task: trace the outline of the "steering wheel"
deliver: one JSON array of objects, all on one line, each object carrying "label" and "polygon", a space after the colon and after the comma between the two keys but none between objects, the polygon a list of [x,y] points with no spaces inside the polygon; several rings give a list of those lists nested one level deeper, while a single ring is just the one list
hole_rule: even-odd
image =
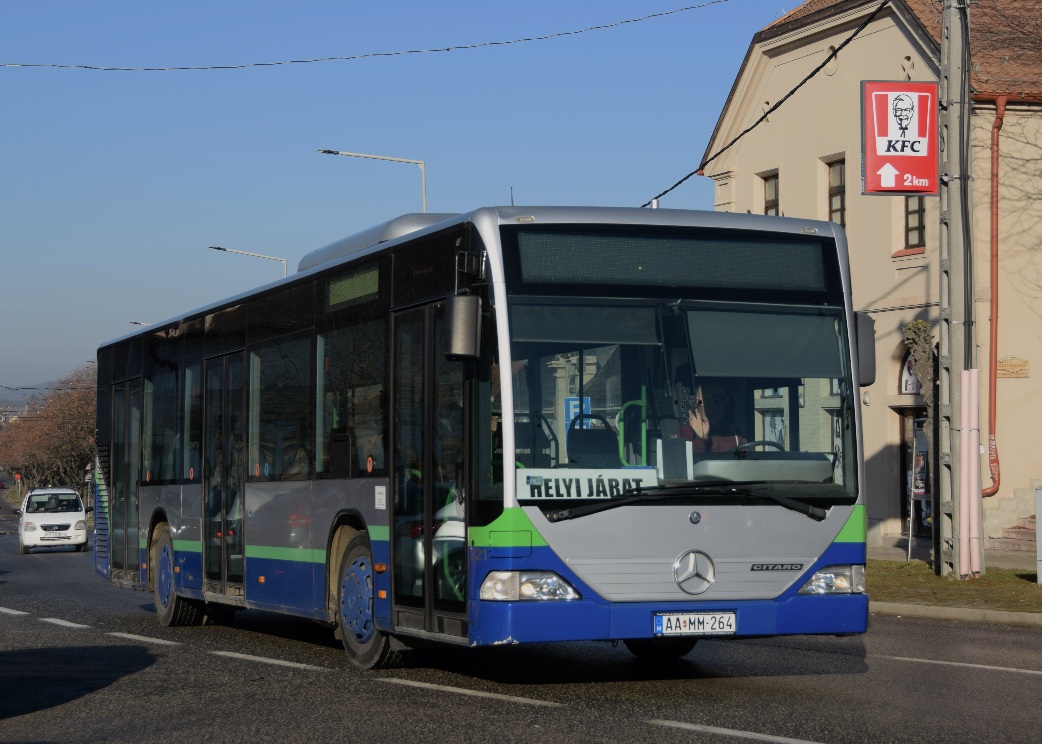
[{"label": "steering wheel", "polygon": [[765,446],[772,447],[780,451],[786,451],[783,445],[777,442],[770,440],[755,440],[747,442],[738,445],[730,450],[733,452],[744,449],[751,448],[758,446]]}]

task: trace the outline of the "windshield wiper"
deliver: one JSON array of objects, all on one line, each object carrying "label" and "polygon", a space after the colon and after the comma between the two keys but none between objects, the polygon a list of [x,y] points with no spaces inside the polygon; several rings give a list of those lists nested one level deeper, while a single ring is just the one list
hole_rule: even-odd
[{"label": "windshield wiper", "polygon": [[802,514],[816,521],[824,521],[829,511],[791,498],[772,493],[770,489],[761,487],[769,483],[765,481],[727,481],[701,484],[692,483],[672,486],[663,486],[651,488],[632,487],[625,490],[622,497],[609,500],[603,500],[571,508],[552,511],[545,514],[548,521],[555,522],[573,519],[644,501],[661,500],[677,496],[698,495],[737,495],[763,498],[783,507]]},{"label": "windshield wiper", "polygon": [[554,510],[546,513],[547,520],[551,522],[563,521],[601,512],[642,501],[659,500],[667,498],[674,494],[665,492],[663,488],[647,489],[641,489],[629,488],[623,491],[624,496],[607,500],[602,500],[567,509]]}]

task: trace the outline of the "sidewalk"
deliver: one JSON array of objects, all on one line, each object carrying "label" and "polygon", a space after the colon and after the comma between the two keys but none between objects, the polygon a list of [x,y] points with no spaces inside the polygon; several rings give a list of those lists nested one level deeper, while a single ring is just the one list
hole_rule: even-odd
[{"label": "sidewalk", "polygon": [[[1042,627],[1042,614],[960,608],[885,602],[874,602],[870,601],[869,614],[900,616],[1036,627]],[[1035,570],[1038,566],[1036,553],[1032,551],[1006,551],[984,550],[983,555],[983,568],[997,568]],[[867,546],[868,560],[908,561],[909,550],[908,537],[888,538],[883,546]],[[930,563],[930,543],[929,539],[915,538],[912,545],[911,560]]]}]

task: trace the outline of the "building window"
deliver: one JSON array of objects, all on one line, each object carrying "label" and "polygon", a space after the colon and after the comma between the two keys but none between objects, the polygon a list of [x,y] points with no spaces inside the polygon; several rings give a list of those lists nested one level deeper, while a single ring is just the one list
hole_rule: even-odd
[{"label": "building window", "polygon": [[837,160],[828,164],[829,183],[828,194],[828,204],[829,220],[845,227],[845,160]]},{"label": "building window", "polygon": [[920,383],[914,371],[911,353],[910,352],[905,355],[901,370],[899,394],[920,394]]},{"label": "building window", "polygon": [[763,177],[764,189],[764,214],[768,215],[779,216],[779,180],[777,174],[767,176]]},{"label": "building window", "polygon": [[905,242],[907,248],[925,247],[925,199],[920,196],[907,196],[905,203]]}]

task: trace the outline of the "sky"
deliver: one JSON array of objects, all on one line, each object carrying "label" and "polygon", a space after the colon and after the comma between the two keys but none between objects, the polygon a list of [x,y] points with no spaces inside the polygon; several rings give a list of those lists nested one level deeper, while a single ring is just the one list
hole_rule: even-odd
[{"label": "sky", "polygon": [[[415,165],[318,154],[329,149],[425,161],[428,211],[453,213],[502,204],[640,206],[697,167],[754,33],[799,4],[793,0],[586,0],[475,0],[359,2],[355,0],[181,0],[176,3],[67,0],[4,0],[0,5],[0,391],[59,379],[94,359],[98,345],[134,330],[133,323],[154,323],[282,278],[280,262],[208,250],[211,245],[287,259],[291,274],[305,253],[423,206],[420,169]],[[713,209],[710,180],[696,176],[661,200],[663,208]],[[133,68],[236,67],[198,70],[96,70],[74,66]],[[339,57],[349,59],[283,64],[270,63]]]}]

